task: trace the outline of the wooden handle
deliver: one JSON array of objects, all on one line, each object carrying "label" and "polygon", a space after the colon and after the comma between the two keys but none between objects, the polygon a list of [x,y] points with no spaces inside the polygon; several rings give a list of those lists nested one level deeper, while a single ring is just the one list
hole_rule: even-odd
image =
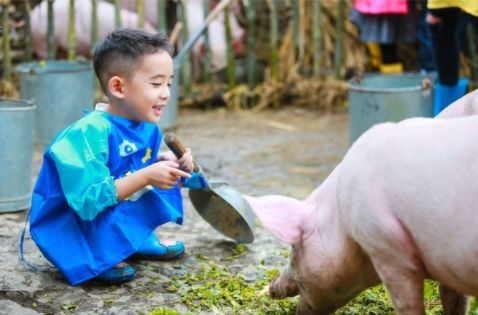
[{"label": "wooden handle", "polygon": [[[175,133],[167,133],[164,137],[164,141],[165,143],[168,147],[176,156],[179,159],[183,156],[186,151],[180,140],[173,134]],[[194,170],[195,172],[199,172],[200,171],[200,167],[193,159]]]}]

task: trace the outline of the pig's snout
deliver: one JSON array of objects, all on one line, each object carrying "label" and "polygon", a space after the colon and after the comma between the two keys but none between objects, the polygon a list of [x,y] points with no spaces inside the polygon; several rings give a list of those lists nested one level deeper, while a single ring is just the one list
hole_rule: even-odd
[{"label": "pig's snout", "polygon": [[296,296],[299,292],[299,288],[297,283],[293,280],[281,274],[281,275],[277,276],[273,279],[269,288],[269,293],[271,298],[276,299],[282,299],[288,297]]}]

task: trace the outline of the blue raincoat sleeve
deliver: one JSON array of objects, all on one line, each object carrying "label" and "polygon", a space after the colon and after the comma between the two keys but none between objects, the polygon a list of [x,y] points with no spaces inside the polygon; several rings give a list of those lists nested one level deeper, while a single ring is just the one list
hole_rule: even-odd
[{"label": "blue raincoat sleeve", "polygon": [[103,210],[108,207],[118,203],[116,189],[114,185],[114,180],[107,165],[109,149],[108,142],[109,133],[111,128],[107,121],[96,121],[77,125],[67,130],[57,138],[50,148],[50,155],[57,169],[64,195],[70,207],[74,209],[81,219],[86,220],[92,220]]}]

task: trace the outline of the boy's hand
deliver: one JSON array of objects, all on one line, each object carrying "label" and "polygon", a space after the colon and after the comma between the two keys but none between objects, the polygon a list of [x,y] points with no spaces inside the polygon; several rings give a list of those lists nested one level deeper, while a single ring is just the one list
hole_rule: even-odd
[{"label": "boy's hand", "polygon": [[160,161],[172,161],[179,164],[179,168],[189,173],[191,173],[194,169],[193,159],[192,155],[191,150],[190,148],[185,148],[185,152],[181,158],[182,159],[178,159],[172,151],[169,151],[161,153],[160,157]]},{"label": "boy's hand", "polygon": [[179,165],[172,161],[161,161],[153,164],[147,167],[148,171],[148,180],[149,184],[162,189],[169,189],[173,187],[181,177],[190,178],[190,174],[187,173],[179,169]]},{"label": "boy's hand", "polygon": [[185,148],[186,151],[178,162],[181,169],[189,173],[192,173],[194,169],[193,159],[191,149],[189,148]]}]

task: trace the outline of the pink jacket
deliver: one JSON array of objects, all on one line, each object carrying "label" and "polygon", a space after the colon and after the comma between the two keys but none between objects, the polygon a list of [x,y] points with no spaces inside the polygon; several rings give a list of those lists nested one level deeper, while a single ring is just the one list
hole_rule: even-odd
[{"label": "pink jacket", "polygon": [[404,14],[408,13],[407,0],[354,0],[354,8],[359,12],[365,14]]}]

